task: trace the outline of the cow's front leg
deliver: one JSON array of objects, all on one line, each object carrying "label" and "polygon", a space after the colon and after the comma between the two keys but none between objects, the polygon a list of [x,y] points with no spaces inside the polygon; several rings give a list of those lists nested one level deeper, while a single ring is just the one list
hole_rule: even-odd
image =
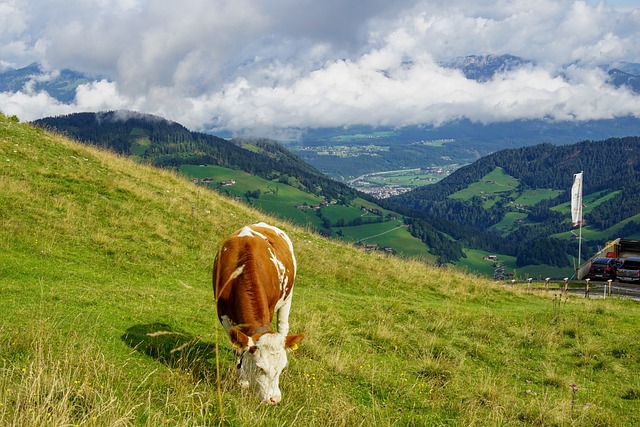
[{"label": "cow's front leg", "polygon": [[288,320],[290,312],[292,300],[292,290],[287,297],[280,303],[276,306],[277,312],[277,332],[283,335],[287,336],[289,329],[289,322]]}]

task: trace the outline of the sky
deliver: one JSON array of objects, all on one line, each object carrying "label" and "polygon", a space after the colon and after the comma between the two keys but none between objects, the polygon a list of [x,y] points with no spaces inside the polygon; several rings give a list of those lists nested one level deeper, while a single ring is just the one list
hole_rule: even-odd
[{"label": "sky", "polygon": [[[0,71],[40,62],[47,71],[40,79],[49,78],[62,69],[74,69],[97,77],[97,81],[78,87],[74,103],[63,104],[28,85],[18,93],[0,93],[0,112],[26,120],[81,111],[130,110],[158,115],[194,129],[277,137],[295,129],[354,125],[391,126],[443,123],[463,117],[483,123],[521,119],[588,120],[640,114],[640,95],[606,84],[607,74],[602,68],[620,62],[640,62],[640,0],[579,1],[569,0],[269,0],[0,0]],[[466,79],[460,71],[442,67],[439,63],[459,56],[512,54],[533,61],[530,65],[482,83]]]}]

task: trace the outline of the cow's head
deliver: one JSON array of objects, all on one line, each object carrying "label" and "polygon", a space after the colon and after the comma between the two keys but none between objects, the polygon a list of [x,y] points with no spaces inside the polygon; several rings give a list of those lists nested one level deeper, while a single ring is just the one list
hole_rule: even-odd
[{"label": "cow's head", "polygon": [[279,378],[287,363],[287,350],[294,350],[304,337],[304,334],[284,336],[279,333],[272,332],[250,337],[238,330],[231,328],[230,333],[231,341],[235,349],[242,352],[240,362],[237,367],[239,380],[242,385],[248,386],[255,390],[264,403],[273,404],[279,403],[281,399],[281,393],[279,387]]}]

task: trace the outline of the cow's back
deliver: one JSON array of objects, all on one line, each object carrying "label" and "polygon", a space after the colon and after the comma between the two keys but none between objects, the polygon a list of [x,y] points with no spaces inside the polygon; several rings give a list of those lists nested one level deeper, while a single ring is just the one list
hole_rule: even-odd
[{"label": "cow's back", "polygon": [[218,317],[226,328],[235,325],[246,325],[246,330],[265,325],[270,325],[274,311],[279,301],[283,301],[291,292],[296,270],[296,262],[290,239],[280,229],[263,223],[244,227],[233,234],[222,244],[215,261],[213,275],[217,305]]}]

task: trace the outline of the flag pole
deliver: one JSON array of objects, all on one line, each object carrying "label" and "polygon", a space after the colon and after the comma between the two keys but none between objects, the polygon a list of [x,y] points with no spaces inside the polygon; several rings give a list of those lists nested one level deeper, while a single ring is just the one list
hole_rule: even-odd
[{"label": "flag pole", "polygon": [[578,267],[580,267],[582,258],[581,257],[582,236],[583,214],[582,198],[583,188],[583,181],[582,183],[583,175],[583,171],[581,171],[580,174],[581,179],[580,186],[580,192],[579,215],[579,246],[578,263]]},{"label": "flag pole", "polygon": [[582,236],[582,221],[580,221],[579,232],[579,243],[578,262],[578,268],[580,267],[581,263],[581,254]]},{"label": "flag pole", "polygon": [[581,250],[582,240],[582,227],[583,221],[582,200],[583,174],[583,171],[574,175],[574,181],[571,190],[571,205],[572,225],[574,226],[579,225],[579,237],[578,264],[576,268],[576,276],[580,267],[582,258]]}]

